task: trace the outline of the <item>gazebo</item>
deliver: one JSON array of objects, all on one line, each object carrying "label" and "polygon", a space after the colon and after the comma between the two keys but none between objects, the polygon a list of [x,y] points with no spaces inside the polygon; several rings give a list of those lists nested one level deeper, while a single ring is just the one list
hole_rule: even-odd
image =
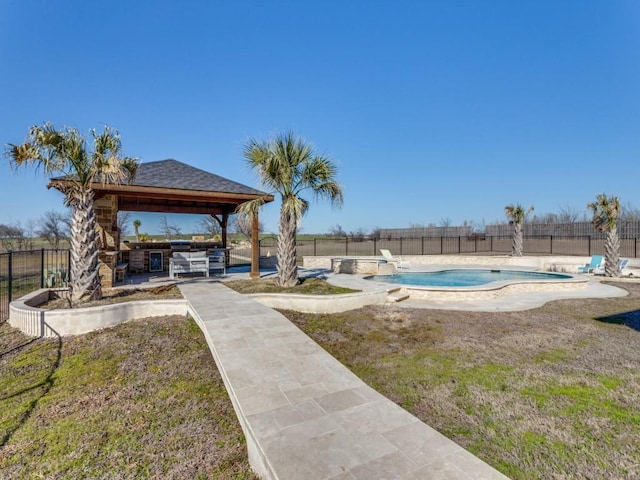
[{"label": "gazebo", "polygon": [[[266,202],[273,202],[273,196],[261,191],[191,166],[174,159],[168,159],[140,164],[133,182],[118,185],[94,183],[96,217],[102,237],[101,274],[105,286],[109,285],[121,246],[117,222],[118,211],[201,214],[210,215],[219,223],[222,233],[222,247],[227,248],[227,229],[229,216],[235,212],[238,206],[248,201],[261,198]],[[253,217],[251,245],[251,278],[259,278],[259,258],[258,215]]]}]

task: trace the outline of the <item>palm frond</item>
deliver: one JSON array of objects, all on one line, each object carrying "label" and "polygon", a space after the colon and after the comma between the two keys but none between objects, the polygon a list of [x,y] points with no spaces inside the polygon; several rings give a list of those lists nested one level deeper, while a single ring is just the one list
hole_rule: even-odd
[{"label": "palm frond", "polygon": [[336,181],[329,181],[322,184],[318,185],[314,188],[314,193],[317,198],[323,198],[329,200],[333,205],[337,207],[341,207],[344,201],[342,188],[340,184]]},{"label": "palm frond", "polygon": [[604,193],[598,195],[596,201],[587,204],[588,209],[592,210],[593,214],[592,223],[597,230],[602,232],[611,230],[616,228],[618,220],[621,214],[621,208],[619,200],[616,196],[609,197]]},{"label": "palm frond", "polygon": [[122,169],[126,172],[126,180],[128,183],[132,182],[135,178],[139,165],[139,159],[132,157],[126,157],[122,159],[121,164]]},{"label": "palm frond", "polygon": [[309,206],[309,202],[297,195],[291,195],[284,198],[281,207],[281,213],[288,215],[294,218],[297,222],[305,215],[308,210]]},{"label": "palm frond", "polygon": [[239,205],[234,212],[239,214],[250,215],[257,214],[261,206],[266,202],[264,197],[261,197],[248,201]]},{"label": "palm frond", "polygon": [[505,207],[505,215],[512,221],[516,224],[523,223],[526,218],[530,213],[534,211],[534,207],[532,206],[525,210],[521,204],[510,204]]}]

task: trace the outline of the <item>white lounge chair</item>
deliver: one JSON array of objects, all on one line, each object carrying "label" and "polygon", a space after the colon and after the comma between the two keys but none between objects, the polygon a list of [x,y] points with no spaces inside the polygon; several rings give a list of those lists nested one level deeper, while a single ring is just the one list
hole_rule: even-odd
[{"label": "white lounge chair", "polygon": [[[619,268],[622,276],[632,276],[632,273],[628,271],[627,267],[629,262],[629,259],[624,258],[619,260]],[[605,262],[603,261],[598,267],[593,270],[593,274],[604,275],[605,273]]]},{"label": "white lounge chair", "polygon": [[395,264],[397,268],[411,268],[410,262],[402,260],[400,257],[393,257],[389,250],[385,249],[380,249],[380,251],[385,260],[389,263]]}]

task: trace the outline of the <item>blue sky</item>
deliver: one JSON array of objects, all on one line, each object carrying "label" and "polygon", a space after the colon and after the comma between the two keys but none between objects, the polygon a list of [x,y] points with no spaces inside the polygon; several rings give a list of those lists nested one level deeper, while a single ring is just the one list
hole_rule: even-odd
[{"label": "blue sky", "polygon": [[[84,133],[107,124],[120,130],[125,154],[149,161],[172,158],[260,189],[241,152],[249,138],[265,139],[291,129],[336,161],[346,200],[340,211],[324,203],[313,203],[301,226],[304,233],[322,233],[339,224],[348,231],[378,227],[407,227],[413,224],[504,221],[504,206],[518,202],[542,214],[568,207],[582,211],[600,192],[618,196],[623,205],[640,206],[640,4],[637,0],[495,1],[181,1],[0,0],[0,144],[23,142],[29,126],[46,122],[76,127]],[[63,210],[61,193],[46,190],[46,179],[31,169],[12,172],[5,157],[0,163],[0,224],[23,224],[49,210]],[[277,231],[278,200],[265,208],[261,218],[268,231]],[[132,214],[143,221],[141,230],[156,234],[159,217]],[[169,217],[189,233],[194,218]]]}]

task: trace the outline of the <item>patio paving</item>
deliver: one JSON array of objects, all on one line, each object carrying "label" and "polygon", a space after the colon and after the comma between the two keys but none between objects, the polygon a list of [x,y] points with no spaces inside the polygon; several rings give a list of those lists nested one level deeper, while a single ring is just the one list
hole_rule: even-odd
[{"label": "patio paving", "polygon": [[216,279],[192,279],[178,284],[188,302],[192,315],[202,330],[223,378],[246,437],[250,461],[257,474],[266,479],[292,480],[403,479],[503,479],[507,478],[388,399],[369,387],[279,313],[227,288]]}]

